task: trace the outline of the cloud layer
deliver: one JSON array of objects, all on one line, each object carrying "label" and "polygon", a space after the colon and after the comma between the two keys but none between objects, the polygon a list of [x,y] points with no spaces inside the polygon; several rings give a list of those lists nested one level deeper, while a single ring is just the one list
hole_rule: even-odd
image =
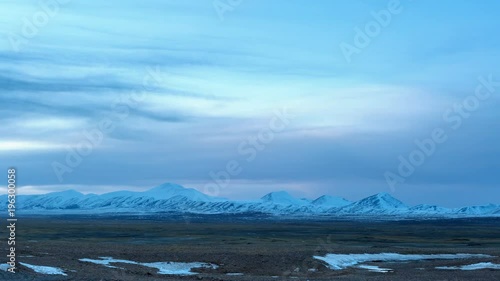
[{"label": "cloud layer", "polygon": [[[389,171],[397,173],[401,156],[408,158],[417,147],[414,141],[428,139],[435,128],[443,128],[449,138],[395,188],[396,196],[411,204],[424,202],[454,206],[489,203],[494,198],[500,198],[497,173],[500,162],[498,110],[500,86],[494,83],[496,90],[465,117],[455,108],[475,93],[480,77],[490,77],[499,82],[500,40],[495,35],[500,26],[495,10],[500,7],[494,0],[477,3],[457,3],[453,1],[400,1],[402,9],[361,52],[347,61],[339,47],[342,42],[354,44],[357,30],[376,20],[374,16],[387,7],[389,1],[318,2],[312,5],[303,1],[246,1],[226,11],[222,20],[211,1],[128,1],[42,1],[38,3],[3,1],[0,24],[3,40],[0,44],[0,144],[1,170],[13,166],[19,169],[19,181],[30,193],[76,186],[88,192],[103,192],[126,187],[145,188],[167,181],[183,183],[201,189],[215,182],[212,175],[227,170],[228,161],[237,161],[241,169],[217,192],[232,198],[256,198],[271,190],[287,189],[298,196],[341,195],[353,200],[390,189],[383,174]],[[67,164],[69,155],[84,149],[89,136],[105,124],[110,126],[75,167]],[[270,121],[285,109],[292,117],[281,130],[272,130]],[[461,116],[461,126],[456,130],[443,116],[450,108],[454,117]],[[54,170],[55,161],[69,168],[61,179]],[[47,13],[47,23],[41,25],[34,22],[40,13]]]}]

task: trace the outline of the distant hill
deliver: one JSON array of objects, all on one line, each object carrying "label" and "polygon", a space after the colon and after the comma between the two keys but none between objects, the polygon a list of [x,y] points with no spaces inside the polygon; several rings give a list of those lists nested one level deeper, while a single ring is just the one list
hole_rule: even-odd
[{"label": "distant hill", "polygon": [[[223,198],[209,196],[194,189],[188,188],[175,184],[166,183],[143,192],[123,191],[112,192],[100,195],[92,194],[85,195],[74,190],[56,192],[40,195],[17,195],[17,213],[38,214],[66,214],[135,213],[175,212],[180,213],[209,214],[229,214],[260,213],[286,217],[360,217],[373,216],[391,218],[411,217],[416,218],[451,217],[500,217],[500,205],[473,206],[455,209],[451,209],[430,205],[421,205],[410,207],[387,193],[380,193],[355,202],[349,201],[343,198],[324,195],[314,200],[296,198],[284,191],[273,192],[263,196],[260,200],[248,201],[234,201]],[[7,205],[7,196],[3,194],[0,198],[0,204]]]}]

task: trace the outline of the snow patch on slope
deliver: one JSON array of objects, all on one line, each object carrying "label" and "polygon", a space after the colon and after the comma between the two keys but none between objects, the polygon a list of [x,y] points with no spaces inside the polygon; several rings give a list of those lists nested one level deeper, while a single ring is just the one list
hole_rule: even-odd
[{"label": "snow patch on slope", "polygon": [[353,203],[354,202],[352,202],[340,197],[335,197],[327,195],[323,195],[312,202],[313,205],[327,207],[343,207]]},{"label": "snow patch on slope", "polygon": [[273,192],[266,195],[261,198],[262,201],[266,203],[276,204],[281,205],[299,205],[297,206],[307,205],[308,203],[307,201],[295,198],[285,191],[279,191],[277,192]]},{"label": "snow patch on slope", "polygon": [[466,207],[462,208],[457,211],[458,214],[476,215],[485,214],[494,214],[500,211],[500,205],[490,204],[489,205],[479,206],[474,206]]},{"label": "snow patch on slope", "polygon": [[169,199],[177,197],[183,197],[192,201],[197,201],[210,202],[219,201],[225,199],[215,197],[211,197],[194,189],[184,187],[180,185],[169,183],[164,184],[160,185],[149,190],[141,193],[141,195],[149,196],[158,199]]},{"label": "snow patch on slope", "polygon": [[423,214],[421,215],[430,214],[448,214],[452,212],[452,210],[447,208],[437,206],[433,205],[421,204],[416,206],[409,208],[409,211],[416,214]]},{"label": "snow patch on slope", "polygon": [[371,196],[349,205],[344,207],[340,209],[340,212],[346,213],[350,213],[367,214],[374,213],[391,214],[403,212],[408,210],[408,207],[400,201],[387,193],[381,193]]}]

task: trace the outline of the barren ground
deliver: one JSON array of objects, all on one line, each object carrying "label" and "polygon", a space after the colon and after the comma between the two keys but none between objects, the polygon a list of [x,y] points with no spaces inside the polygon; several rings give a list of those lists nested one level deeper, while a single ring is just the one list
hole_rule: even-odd
[{"label": "barren ground", "polygon": [[[391,252],[405,254],[473,253],[500,256],[500,219],[458,219],[454,220],[385,222],[367,221],[277,221],[262,217],[176,216],[169,213],[153,217],[123,216],[118,217],[74,216],[49,217],[45,216],[19,218],[17,229],[17,253],[19,261],[35,265],[52,266],[62,268],[69,276],[39,274],[21,265],[16,274],[0,271],[0,280],[211,280],[406,280],[500,280],[500,270],[453,271],[437,270],[435,266],[452,266],[486,262],[500,263],[500,257],[482,259],[421,261],[401,263],[389,263],[375,262],[370,264],[395,269],[390,273],[374,273],[354,268],[338,271],[328,269],[323,263],[313,259],[313,255],[323,255],[329,253],[376,253]],[[191,276],[171,276],[158,274],[156,269],[126,264],[114,264],[125,269],[116,269],[79,261],[82,257],[96,259],[104,256],[141,262],[205,262],[219,265],[219,269],[208,269],[198,270],[199,274]],[[231,276],[226,273],[243,273],[243,276]],[[3,252],[7,253],[7,243],[2,243]]]}]

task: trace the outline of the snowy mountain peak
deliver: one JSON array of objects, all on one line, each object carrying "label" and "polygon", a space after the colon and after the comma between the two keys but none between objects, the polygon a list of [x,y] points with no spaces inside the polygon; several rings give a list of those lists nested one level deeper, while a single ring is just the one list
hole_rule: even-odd
[{"label": "snowy mountain peak", "polygon": [[388,198],[395,198],[388,193],[386,192],[381,192],[376,194],[375,194],[369,197],[385,198],[387,199]]},{"label": "snowy mountain peak", "polygon": [[68,190],[57,192],[53,192],[45,194],[42,196],[56,197],[71,198],[76,197],[80,197],[85,195],[75,190],[71,189],[72,190]]},{"label": "snowy mountain peak", "polygon": [[173,190],[180,191],[188,189],[180,185],[171,183],[164,183],[160,185],[159,185],[148,190],[148,192],[158,192],[171,191]]},{"label": "snowy mountain peak", "polygon": [[278,191],[276,192],[272,192],[266,195],[261,198],[262,201],[275,204],[286,205],[303,205],[307,204],[307,202],[303,200],[294,197],[289,194],[288,192],[284,191]]},{"label": "snowy mountain peak", "polygon": [[335,207],[342,207],[351,204],[352,202],[340,197],[335,197],[327,195],[323,195],[312,202],[312,204],[320,206]]},{"label": "snowy mountain peak", "polygon": [[388,208],[406,208],[407,206],[403,203],[389,194],[385,192],[382,192],[366,198],[359,202],[365,201],[371,203],[376,206]]},{"label": "snowy mountain peak", "polygon": [[407,206],[397,199],[393,197],[387,193],[379,193],[356,202],[352,204],[346,206],[341,209],[342,212],[347,213],[370,214],[376,213],[385,214],[391,214],[396,213],[402,210],[406,210]]},{"label": "snowy mountain peak", "polygon": [[362,200],[365,200],[379,206],[384,207],[397,208],[406,207],[405,204],[397,199],[391,196],[388,192],[382,192],[371,196],[364,199]]},{"label": "snowy mountain peak", "polygon": [[180,185],[169,183],[165,183],[141,193],[152,197],[156,199],[170,199],[175,197],[179,198],[182,197],[185,199],[193,201],[212,201],[217,198],[211,197],[198,191],[194,189],[184,187]]},{"label": "snowy mountain peak", "polygon": [[[324,195],[313,201],[294,197],[285,191],[272,192],[264,196],[258,201],[234,201],[222,198],[209,196],[195,189],[187,188],[176,184],[166,183],[143,192],[131,191],[117,191],[99,195],[93,194],[84,195],[78,191],[70,190],[39,195],[20,195],[16,201],[21,212],[37,214],[50,212],[55,213],[109,213],[132,212],[171,212],[205,214],[220,214],[261,213],[279,216],[329,216],[333,217],[346,216],[385,216],[394,218],[409,217],[425,218],[434,217],[480,217],[485,216],[500,217],[500,205],[471,206],[458,209],[449,209],[436,206],[423,204],[409,208],[400,201],[387,193],[380,193],[352,203],[343,198]],[[0,195],[0,205],[7,205],[8,195]]]}]

